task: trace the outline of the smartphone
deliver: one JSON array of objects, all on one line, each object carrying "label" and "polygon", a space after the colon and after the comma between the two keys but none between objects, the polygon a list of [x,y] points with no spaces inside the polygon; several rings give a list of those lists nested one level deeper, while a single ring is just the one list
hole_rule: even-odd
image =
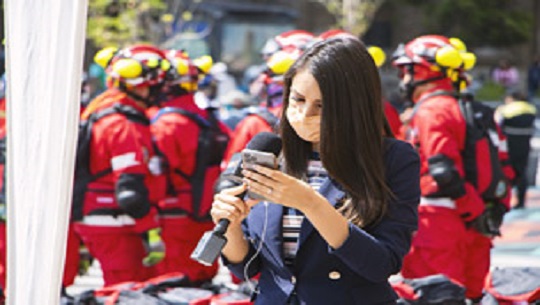
[{"label": "smartphone", "polygon": [[[257,151],[255,150],[245,149],[241,152],[242,158],[243,169],[248,170],[253,170],[254,165],[262,166],[273,169],[278,169],[278,162],[277,158],[273,153]],[[249,191],[248,190],[247,194],[250,199],[267,200],[263,195],[254,193]]]}]

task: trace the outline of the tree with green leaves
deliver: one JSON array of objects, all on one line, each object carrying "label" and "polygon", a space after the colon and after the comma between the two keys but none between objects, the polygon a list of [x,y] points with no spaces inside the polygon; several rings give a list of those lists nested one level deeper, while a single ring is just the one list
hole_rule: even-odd
[{"label": "tree with green leaves", "polygon": [[162,0],[89,0],[87,32],[87,36],[97,48],[108,46],[122,46],[128,44],[143,42],[157,43],[161,37],[162,26],[160,26],[160,18],[166,7]]},{"label": "tree with green leaves", "polygon": [[317,0],[326,6],[329,12],[335,16],[337,21],[336,27],[342,28],[355,35],[356,36],[362,36],[369,28],[379,7],[386,1],[384,0]]},{"label": "tree with green leaves", "polygon": [[446,35],[459,37],[473,45],[481,46],[485,45],[505,47],[527,42],[531,38],[533,23],[533,14],[519,6],[514,1],[506,0],[440,0],[436,1],[414,0],[401,0],[401,2],[420,7],[424,10],[426,27],[432,32],[438,32]]},{"label": "tree with green leaves", "polygon": [[439,33],[449,36],[455,36],[469,42],[473,46],[489,45],[502,47],[524,43],[530,41],[533,30],[534,17],[531,11],[526,10],[523,5],[516,5],[516,1],[506,0],[404,0],[395,1],[373,0],[317,0],[326,6],[329,11],[336,16],[337,22],[336,26],[343,28],[356,35],[362,35],[368,30],[378,10],[385,2],[397,8],[401,5],[410,5],[420,8],[424,13],[423,17],[425,25],[426,33]]}]

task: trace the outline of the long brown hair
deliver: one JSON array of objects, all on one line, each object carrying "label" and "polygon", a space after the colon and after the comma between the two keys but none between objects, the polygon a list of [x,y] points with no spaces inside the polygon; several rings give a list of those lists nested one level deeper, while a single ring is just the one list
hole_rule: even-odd
[{"label": "long brown hair", "polygon": [[[298,59],[285,76],[284,101],[283,114],[288,107],[292,80],[299,71],[307,71],[312,74],[318,83],[322,97],[322,106],[320,154],[323,165],[331,177],[343,187],[349,196],[340,208],[344,216],[357,225],[364,227],[376,224],[387,212],[387,200],[392,194],[385,181],[383,136],[385,132],[386,121],[381,100],[381,85],[377,68],[362,42],[351,38],[333,38],[316,44],[309,49]],[[298,178],[303,177],[307,170],[307,165],[312,149],[312,145],[298,136],[292,128],[286,116],[283,115],[280,125],[285,163],[285,171]]]}]

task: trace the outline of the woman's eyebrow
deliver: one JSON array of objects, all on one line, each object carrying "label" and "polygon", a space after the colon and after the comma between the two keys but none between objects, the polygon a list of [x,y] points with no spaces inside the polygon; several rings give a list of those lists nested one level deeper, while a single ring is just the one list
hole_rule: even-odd
[{"label": "woman's eyebrow", "polygon": [[296,95],[300,97],[306,97],[295,89],[293,88],[292,88],[292,92]]}]

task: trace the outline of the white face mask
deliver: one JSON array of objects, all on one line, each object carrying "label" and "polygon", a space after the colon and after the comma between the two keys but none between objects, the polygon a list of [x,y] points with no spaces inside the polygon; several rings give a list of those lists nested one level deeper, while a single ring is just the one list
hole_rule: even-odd
[{"label": "white face mask", "polygon": [[289,122],[299,137],[309,142],[314,143],[318,143],[320,140],[320,131],[321,117],[320,115],[307,117],[300,113],[296,107],[290,106],[287,110],[286,115]]}]

